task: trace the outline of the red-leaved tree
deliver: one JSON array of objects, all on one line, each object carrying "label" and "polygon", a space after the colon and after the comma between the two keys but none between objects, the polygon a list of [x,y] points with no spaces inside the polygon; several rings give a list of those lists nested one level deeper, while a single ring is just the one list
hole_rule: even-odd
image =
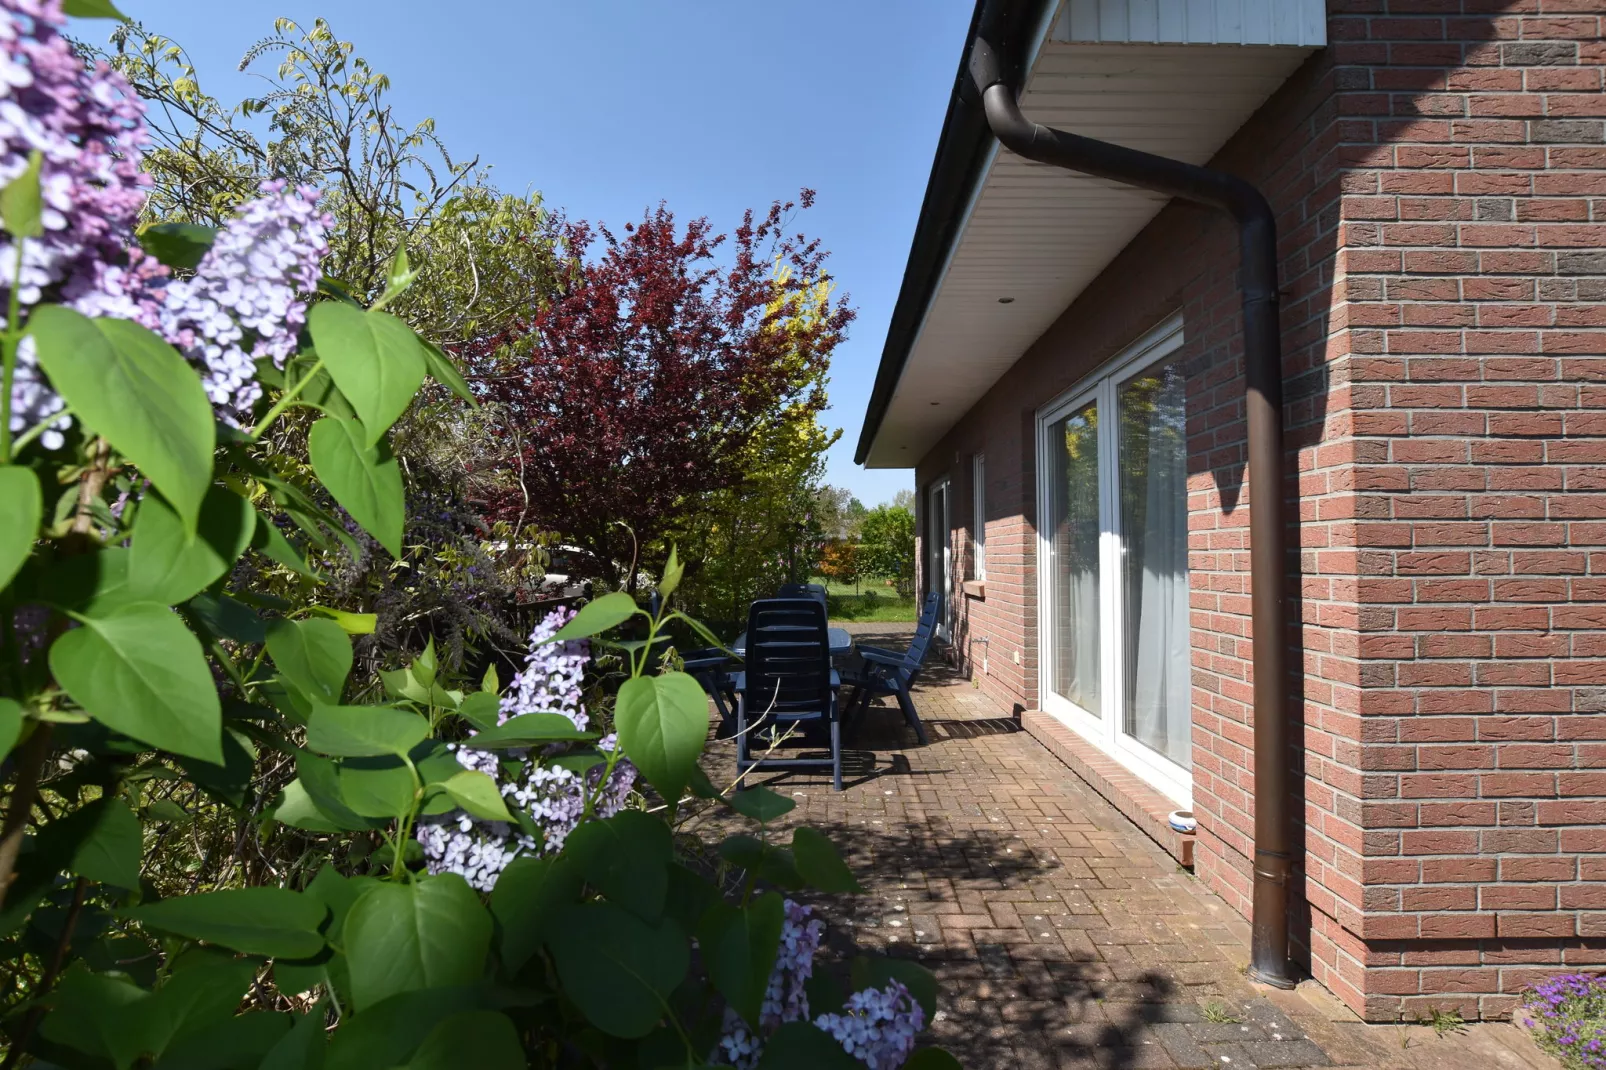
[{"label": "red-leaved tree", "polygon": [[695,516],[700,496],[739,483],[747,445],[764,422],[790,406],[824,407],[819,374],[854,315],[843,299],[820,301],[826,255],[817,241],[784,231],[795,208],[809,208],[815,194],[804,189],[799,204],[776,202],[757,223],[751,210],[731,236],[714,234],[705,218],[678,229],[668,208],[661,205],[618,236],[604,226],[559,223],[560,245],[569,260],[553,297],[502,336],[458,355],[479,379],[499,426],[498,490],[485,507],[494,518],[539,525],[594,553],[596,570],[616,580],[637,551],[655,556],[665,534]]}]

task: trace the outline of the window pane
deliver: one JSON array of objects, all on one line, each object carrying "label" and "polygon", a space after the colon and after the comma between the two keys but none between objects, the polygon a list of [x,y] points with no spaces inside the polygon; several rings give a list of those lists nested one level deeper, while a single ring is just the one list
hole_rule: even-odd
[{"label": "window pane", "polygon": [[1051,477],[1053,577],[1053,622],[1052,679],[1055,692],[1095,716],[1099,716],[1099,533],[1098,423],[1096,405],[1090,404],[1051,426],[1050,436],[1053,470]]},{"label": "window pane", "polygon": [[1178,365],[1173,363],[1144,373],[1119,387],[1119,453],[1121,528],[1124,546],[1122,576],[1125,689],[1122,731],[1186,768],[1190,766],[1191,706],[1190,642],[1187,564],[1185,380]]}]

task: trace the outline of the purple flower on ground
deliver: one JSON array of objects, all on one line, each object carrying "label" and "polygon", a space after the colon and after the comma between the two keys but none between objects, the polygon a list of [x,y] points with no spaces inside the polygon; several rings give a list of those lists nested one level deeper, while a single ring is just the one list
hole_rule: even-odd
[{"label": "purple flower on ground", "polygon": [[1553,976],[1534,985],[1521,1008],[1526,1026],[1533,1030],[1533,1037],[1541,1048],[1558,1057],[1569,1070],[1606,1070],[1606,976],[1575,973]]}]

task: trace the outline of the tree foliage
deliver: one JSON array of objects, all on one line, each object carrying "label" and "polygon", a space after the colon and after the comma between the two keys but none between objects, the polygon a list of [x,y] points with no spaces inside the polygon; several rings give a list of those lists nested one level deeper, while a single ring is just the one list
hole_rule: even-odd
[{"label": "tree foliage", "polygon": [[[681,228],[663,204],[620,233],[576,222],[560,228],[565,260],[553,298],[496,340],[459,349],[493,404],[498,438],[511,447],[496,465],[504,487],[488,504],[493,516],[523,516],[584,546],[611,581],[636,576],[627,566],[645,550],[662,562],[666,538],[701,516],[716,518],[721,505],[707,496],[743,486],[749,478],[771,486],[797,486],[796,456],[807,473],[823,448],[814,416],[824,407],[823,370],[853,315],[843,299],[831,299],[820,244],[783,231],[795,203],[776,203],[760,218],[749,212],[731,235],[716,234],[704,218]],[[807,523],[795,510],[806,502],[771,498],[774,513],[752,522]],[[727,534],[745,522],[749,495],[729,502]],[[814,194],[804,190],[800,207],[811,205]]]}]

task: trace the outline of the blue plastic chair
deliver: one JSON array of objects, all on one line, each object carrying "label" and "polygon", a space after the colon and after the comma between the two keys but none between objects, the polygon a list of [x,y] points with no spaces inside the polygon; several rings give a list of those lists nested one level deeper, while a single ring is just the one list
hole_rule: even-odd
[{"label": "blue plastic chair", "polygon": [[[736,719],[738,774],[770,768],[830,767],[836,791],[842,789],[840,711],[838,701],[840,677],[831,664],[825,605],[811,598],[757,600],[750,606],[745,647],[746,671],[736,675],[735,687],[738,694]],[[826,758],[778,757],[751,757],[753,735],[774,740],[784,729],[797,727],[814,736],[823,729],[829,736],[830,755]]]},{"label": "blue plastic chair", "polygon": [[857,687],[849,704],[849,713],[855,721],[863,716],[871,701],[882,695],[894,695],[907,722],[914,730],[920,744],[927,744],[927,738],[909,691],[917,680],[934,634],[939,603],[937,593],[928,594],[913,638],[907,650],[901,653],[872,646],[860,645],[857,650],[864,660],[863,668],[849,681]]}]

